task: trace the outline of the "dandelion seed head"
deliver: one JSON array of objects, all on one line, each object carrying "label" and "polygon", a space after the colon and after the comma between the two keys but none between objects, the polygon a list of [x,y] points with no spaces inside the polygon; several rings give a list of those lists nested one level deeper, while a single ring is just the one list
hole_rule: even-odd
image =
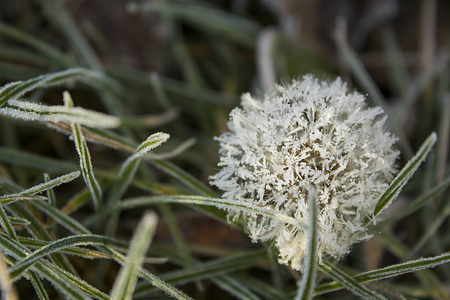
[{"label": "dandelion seed head", "polygon": [[[242,96],[242,108],[235,108],[230,114],[229,131],[217,138],[220,144],[220,171],[211,178],[211,183],[224,191],[223,198],[243,203],[251,203],[294,218],[308,225],[308,190],[315,188],[318,207],[318,250],[319,260],[326,255],[339,258],[348,253],[352,244],[368,238],[364,221],[372,215],[378,199],[387,187],[395,172],[394,163],[400,153],[392,147],[397,138],[385,130],[386,118],[381,107],[367,107],[364,96],[356,92],[350,93],[340,78],[332,82],[320,81],[311,75],[306,75],[300,80],[295,80],[289,85],[277,86],[275,92],[256,98],[247,93]],[[300,270],[307,242],[306,231],[277,219],[246,213],[244,221],[246,229],[254,242],[272,240],[279,251],[279,262]],[[238,213],[230,211],[228,216],[232,219],[239,217]]]}]

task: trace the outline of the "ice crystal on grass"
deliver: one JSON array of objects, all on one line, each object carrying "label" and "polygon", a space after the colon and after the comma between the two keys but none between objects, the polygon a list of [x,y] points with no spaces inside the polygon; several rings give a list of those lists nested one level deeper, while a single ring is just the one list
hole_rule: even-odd
[{"label": "ice crystal on grass", "polygon": [[[308,190],[315,188],[318,207],[318,254],[320,260],[325,254],[339,258],[348,252],[352,244],[367,238],[365,220],[373,214],[378,199],[386,189],[395,172],[394,163],[400,153],[392,148],[397,138],[384,130],[386,117],[380,107],[368,107],[362,94],[349,92],[345,84],[339,79],[332,82],[321,81],[308,74],[300,80],[295,80],[289,85],[277,87],[274,93],[264,95],[262,99],[255,98],[248,94],[242,95],[242,108],[236,108],[231,112],[228,124],[230,130],[216,139],[220,142],[220,170],[210,182],[224,191],[223,198],[230,200],[258,205],[295,218],[308,225]],[[275,218],[262,217],[255,214],[244,214],[245,226],[253,240],[273,240],[280,253],[280,262],[291,266],[300,270],[307,241],[306,231]],[[238,213],[230,212],[229,217],[239,217]]]}]

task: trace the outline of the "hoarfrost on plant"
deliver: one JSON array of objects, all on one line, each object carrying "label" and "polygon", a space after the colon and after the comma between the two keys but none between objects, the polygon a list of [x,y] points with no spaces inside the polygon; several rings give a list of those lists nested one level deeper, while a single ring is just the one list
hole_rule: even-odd
[{"label": "hoarfrost on plant", "polygon": [[[242,95],[242,108],[236,108],[230,113],[229,131],[217,138],[220,144],[220,171],[211,178],[211,183],[224,191],[223,198],[242,203],[257,205],[297,219],[302,223],[308,224],[308,209],[307,204],[308,190],[315,188],[318,207],[318,250],[319,260],[326,254],[339,258],[348,252],[352,244],[367,238],[365,220],[372,215],[378,199],[387,187],[395,172],[394,163],[400,153],[392,148],[397,138],[384,130],[386,118],[381,107],[368,107],[362,94],[349,92],[345,84],[339,78],[333,82],[320,81],[309,74],[299,80],[295,80],[289,85],[276,87],[276,92],[264,95],[261,100],[248,94]],[[253,214],[230,211],[229,217],[236,218],[242,215],[245,226],[254,242],[273,240],[280,253],[279,261],[296,269],[301,269],[307,238],[305,230],[288,224],[277,218],[269,218]]]}]

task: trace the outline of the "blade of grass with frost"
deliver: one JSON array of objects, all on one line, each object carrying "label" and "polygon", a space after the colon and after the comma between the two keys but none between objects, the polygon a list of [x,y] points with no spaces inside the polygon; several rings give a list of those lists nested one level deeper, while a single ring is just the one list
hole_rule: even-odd
[{"label": "blade of grass with frost", "polygon": [[240,43],[245,46],[254,47],[255,39],[260,28],[258,24],[236,15],[230,14],[210,6],[208,7],[203,5],[179,3],[171,3],[145,2],[141,4],[131,2],[127,4],[127,10],[132,13],[141,12],[156,12],[168,14],[182,19],[203,31],[206,31],[214,35],[223,35]]},{"label": "blade of grass with frost", "polygon": [[[95,210],[98,211],[102,205],[102,191],[100,186],[94,174],[90,156],[86,141],[83,134],[82,135],[80,124],[72,123],[73,138],[75,143],[76,149],[78,153],[80,160],[80,166],[83,177],[86,184],[90,190]],[[73,106],[73,102],[70,94],[66,91],[63,95],[64,102],[67,107],[72,108]]]},{"label": "blade of grass with frost", "polygon": [[[47,192],[46,192],[49,203],[53,206],[56,206],[56,197],[53,188],[49,189],[48,188]],[[46,173],[44,173],[44,180],[45,182],[49,182],[51,180],[49,175]]]},{"label": "blade of grass with frost", "polygon": [[[92,234],[85,227],[75,220],[69,216],[63,213],[57,209],[44,202],[34,206],[44,213],[50,216],[57,221],[60,225],[65,227],[70,231],[76,234]],[[156,276],[142,268],[140,270],[140,276],[144,278],[151,283],[166,293],[178,299],[191,299],[182,292],[160,279]],[[121,264],[125,264],[125,257],[118,252],[108,247],[101,246],[97,246],[99,250],[104,251],[113,257],[113,259]]]},{"label": "blade of grass with frost", "polygon": [[51,106],[43,105],[31,102],[15,100],[9,100],[0,110],[0,114],[7,115],[16,118],[30,121],[57,122],[76,123],[84,126],[102,128],[116,128],[120,126],[120,119],[116,117],[109,115],[78,107],[71,107],[55,105]]},{"label": "blade of grass with frost", "polygon": [[306,255],[303,262],[304,266],[302,273],[302,278],[298,286],[298,292],[294,300],[308,300],[312,299],[316,281],[318,262],[318,257],[317,253],[318,249],[318,231],[317,224],[318,220],[317,211],[317,202],[315,194],[317,193],[313,190],[309,192],[308,202],[309,214],[309,224],[307,232],[308,240]]},{"label": "blade of grass with frost", "polygon": [[394,179],[382,196],[379,199],[374,211],[374,217],[381,213],[384,208],[389,206],[394,199],[396,199],[401,190],[413,175],[422,162],[424,161],[428,154],[431,150],[437,139],[437,135],[434,131],[425,141],[421,146],[418,151],[414,156],[403,168]]},{"label": "blade of grass with frost", "polygon": [[38,296],[38,299],[43,300],[50,300],[50,299],[46,291],[44,286],[41,281],[38,275],[34,272],[30,272],[29,274],[30,276],[29,277],[37,296]]},{"label": "blade of grass with frost", "polygon": [[419,197],[413,201],[400,211],[396,212],[396,214],[390,216],[380,221],[374,226],[374,231],[376,228],[380,228],[387,224],[392,223],[395,221],[402,219],[416,211],[427,203],[435,197],[439,195],[446,189],[450,186],[450,176],[443,182],[435,187],[430,191]]},{"label": "blade of grass with frost", "polygon": [[[191,267],[189,267],[164,274],[160,278],[172,284],[183,284],[194,281],[213,277],[219,275],[230,273],[245,269],[267,260],[267,252],[264,250],[258,250],[256,251],[249,251],[228,257],[221,258],[203,263],[198,263]],[[140,296],[153,290],[154,290],[154,287],[147,284],[140,284],[136,291],[135,295]]]},{"label": "blade of grass with frost", "polygon": [[16,100],[23,95],[28,92],[37,88],[60,84],[70,79],[76,79],[93,80],[91,79],[103,80],[103,75],[97,72],[85,69],[79,68],[72,68],[64,71],[46,74],[21,82],[22,81],[5,84],[0,91],[0,107],[3,107],[7,101],[12,100]]},{"label": "blade of grass with frost", "polygon": [[139,269],[142,265],[144,256],[150,244],[157,226],[158,219],[155,213],[146,213],[137,228],[135,233],[131,241],[129,250],[124,264],[118,274],[112,289],[110,299],[115,300],[126,300],[132,298],[138,279]]},{"label": "blade of grass with frost", "polygon": [[[389,266],[379,269],[358,274],[352,277],[360,283],[386,279],[408,273],[417,272],[426,269],[433,268],[439,265],[450,263],[450,251],[441,255],[427,258],[423,258]],[[316,288],[315,295],[320,295],[329,292],[337,290],[343,288],[341,284],[337,282],[333,282],[329,283],[323,284]]]},{"label": "blade of grass with frost", "polygon": [[239,281],[227,276],[220,276],[212,279],[216,285],[220,287],[222,289],[229,292],[232,295],[238,298],[238,299],[247,300],[256,300],[261,299],[249,289]]},{"label": "blade of grass with frost", "polygon": [[20,276],[26,271],[36,262],[44,257],[53,253],[58,253],[63,250],[77,246],[96,245],[106,245],[111,248],[110,243],[113,245],[115,244],[115,240],[104,236],[96,235],[77,235],[63,238],[50,243],[29,254],[23,259],[19,261],[13,266],[9,270],[11,278],[16,279]]},{"label": "blade of grass with frost", "polygon": [[3,229],[8,235],[10,237],[16,240],[18,240],[18,236],[11,223],[8,216],[7,216],[6,212],[3,207],[3,205],[0,205],[0,223]]},{"label": "blade of grass with frost", "polygon": [[[17,193],[18,196],[28,196],[44,192],[54,188],[60,185],[71,181],[79,177],[80,173],[79,171],[75,171],[75,172],[68,173],[53,179],[37,185],[30,188]],[[10,195],[8,196],[12,196],[14,195]]]},{"label": "blade of grass with frost", "polygon": [[[41,274],[51,281],[55,281],[63,285],[65,285],[70,289],[74,291],[81,290],[99,299],[108,299],[107,295],[98,290],[76,276],[49,262],[41,259],[43,257],[36,257],[34,254],[33,259],[36,260],[32,266],[31,264],[31,269]],[[11,251],[15,250],[14,254],[22,261],[26,260],[29,251],[26,247],[0,233],[0,242],[4,248],[11,252]],[[15,269],[9,269],[10,275]],[[20,268],[22,267],[19,261],[18,263]],[[16,266],[15,264],[12,268]]]},{"label": "blade of grass with frost", "polygon": [[113,203],[121,197],[122,197],[124,193],[128,187],[131,181],[134,176],[142,157],[149,151],[157,147],[168,140],[170,136],[165,133],[160,132],[151,135],[142,143],[138,146],[134,154],[129,157],[123,164],[120,169],[118,179],[111,194],[111,198],[109,202]]},{"label": "blade of grass with frost", "polygon": [[153,204],[166,203],[172,203],[189,204],[213,206],[217,207],[221,209],[246,212],[247,213],[256,213],[265,216],[278,219],[286,223],[296,226],[300,229],[307,230],[307,225],[303,224],[291,217],[277,212],[276,211],[248,203],[235,200],[231,201],[226,199],[197,196],[176,195],[172,196],[166,195],[168,196],[155,196],[131,198],[123,200],[120,204],[120,208],[125,209],[129,209]]},{"label": "blade of grass with frost", "polygon": [[319,266],[321,270],[330,276],[336,281],[353,293],[358,296],[362,297],[364,299],[380,300],[381,299],[386,300],[386,298],[362,285],[356,280],[351,276],[347,274],[342,270],[335,266],[325,261]]},{"label": "blade of grass with frost", "polygon": [[31,196],[13,195],[7,195],[3,196],[0,196],[0,205],[7,205],[11,203],[14,203],[18,201],[23,201],[42,200],[46,200],[47,198],[43,196]]},{"label": "blade of grass with frost", "polygon": [[25,226],[31,225],[29,224],[31,223],[27,220],[22,218],[10,217],[9,217],[11,224]]}]

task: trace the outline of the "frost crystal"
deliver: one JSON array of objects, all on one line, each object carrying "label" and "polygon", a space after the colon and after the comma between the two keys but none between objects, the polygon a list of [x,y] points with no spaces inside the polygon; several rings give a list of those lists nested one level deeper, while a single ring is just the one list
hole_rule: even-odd
[{"label": "frost crystal", "polygon": [[[231,112],[228,124],[230,131],[217,138],[220,143],[220,171],[211,178],[211,183],[224,191],[223,198],[241,203],[249,203],[273,210],[297,219],[308,225],[308,190],[315,188],[318,205],[318,254],[320,260],[325,254],[339,258],[348,252],[352,244],[368,238],[364,221],[372,215],[378,199],[387,187],[395,172],[394,163],[400,153],[392,148],[397,138],[384,130],[385,117],[380,107],[371,108],[366,105],[364,96],[358,93],[349,93],[345,84],[339,79],[333,82],[319,81],[309,74],[287,86],[277,86],[276,91],[259,99],[246,94],[242,95],[242,108],[236,108]],[[279,261],[300,270],[307,241],[306,231],[285,223],[281,219],[263,217],[253,214],[244,214],[245,226],[254,242],[273,240],[280,253]],[[229,211],[229,217],[238,217],[239,213]]]}]

